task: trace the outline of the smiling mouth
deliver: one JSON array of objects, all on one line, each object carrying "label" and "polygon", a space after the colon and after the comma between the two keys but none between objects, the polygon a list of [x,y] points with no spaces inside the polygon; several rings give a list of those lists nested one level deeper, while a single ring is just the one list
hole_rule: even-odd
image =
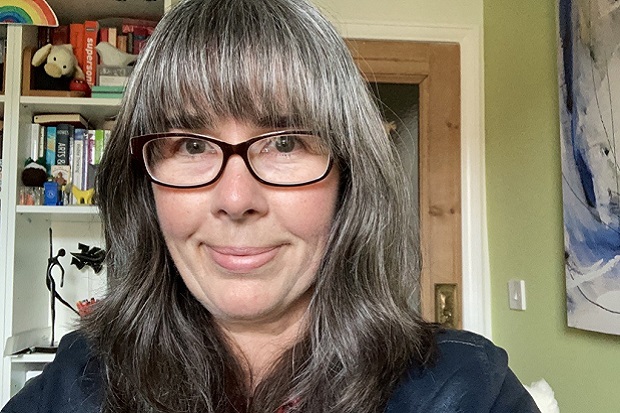
[{"label": "smiling mouth", "polygon": [[281,246],[275,246],[273,247],[208,247],[209,251],[214,262],[222,268],[230,272],[237,273],[246,273],[259,268],[265,265],[275,258]]}]

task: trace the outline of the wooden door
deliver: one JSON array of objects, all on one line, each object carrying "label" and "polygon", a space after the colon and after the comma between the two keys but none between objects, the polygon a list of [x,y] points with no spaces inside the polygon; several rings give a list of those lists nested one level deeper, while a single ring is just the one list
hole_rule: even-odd
[{"label": "wooden door", "polygon": [[425,319],[460,328],[462,322],[461,172],[460,89],[460,50],[458,44],[373,40],[347,40],[356,62],[368,82],[419,86],[418,163],[418,176],[420,239],[422,255],[422,266],[420,300],[421,313]]}]

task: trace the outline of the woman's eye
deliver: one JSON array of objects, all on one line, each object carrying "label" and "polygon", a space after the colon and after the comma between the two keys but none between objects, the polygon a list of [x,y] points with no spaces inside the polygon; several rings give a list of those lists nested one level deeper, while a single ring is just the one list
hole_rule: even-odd
[{"label": "woman's eye", "polygon": [[295,150],[299,151],[304,149],[304,145],[302,141],[298,137],[294,136],[277,136],[273,142],[273,144],[277,151],[281,153],[289,153]]},{"label": "woman's eye", "polygon": [[296,146],[297,142],[296,138],[289,136],[280,136],[275,139],[275,147],[279,152],[288,153],[294,150]]},{"label": "woman's eye", "polygon": [[182,143],[181,149],[185,152],[192,155],[204,153],[207,149],[207,143],[203,141],[193,139],[189,139]]}]

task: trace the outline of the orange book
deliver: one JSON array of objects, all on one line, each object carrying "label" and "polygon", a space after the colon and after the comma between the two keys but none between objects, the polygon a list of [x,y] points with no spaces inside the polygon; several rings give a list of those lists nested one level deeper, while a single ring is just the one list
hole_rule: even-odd
[{"label": "orange book", "polygon": [[86,21],[84,24],[84,45],[83,54],[84,64],[83,69],[87,84],[92,87],[96,84],[96,76],[97,60],[98,56],[95,48],[97,44],[97,38],[99,27],[97,21]]},{"label": "orange book", "polygon": [[77,58],[78,64],[82,70],[84,67],[84,52],[83,54],[84,46],[84,25],[80,23],[71,23],[69,27],[70,42],[72,45],[74,54]]}]

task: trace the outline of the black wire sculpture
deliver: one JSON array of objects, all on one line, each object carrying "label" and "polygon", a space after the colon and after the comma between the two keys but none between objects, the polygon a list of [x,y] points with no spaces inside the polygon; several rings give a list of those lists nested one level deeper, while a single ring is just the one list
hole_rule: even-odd
[{"label": "black wire sculpture", "polygon": [[60,248],[55,256],[53,253],[52,232],[52,228],[49,228],[49,244],[50,250],[47,267],[46,276],[46,285],[50,293],[51,328],[51,335],[50,346],[54,348],[55,334],[56,302],[56,299],[76,314],[79,314],[77,310],[72,307],[68,302],[61,297],[56,288],[56,282],[52,274],[53,269],[58,266],[61,276],[60,287],[63,288],[65,271],[59,260],[59,257],[64,257],[66,253],[64,249]]},{"label": "black wire sculpture", "polygon": [[105,250],[98,247],[91,247],[85,244],[78,243],[78,248],[81,252],[73,252],[69,253],[73,256],[71,263],[71,265],[75,265],[78,269],[82,270],[86,266],[90,266],[94,270],[95,274],[100,273],[102,269],[105,256]]}]

